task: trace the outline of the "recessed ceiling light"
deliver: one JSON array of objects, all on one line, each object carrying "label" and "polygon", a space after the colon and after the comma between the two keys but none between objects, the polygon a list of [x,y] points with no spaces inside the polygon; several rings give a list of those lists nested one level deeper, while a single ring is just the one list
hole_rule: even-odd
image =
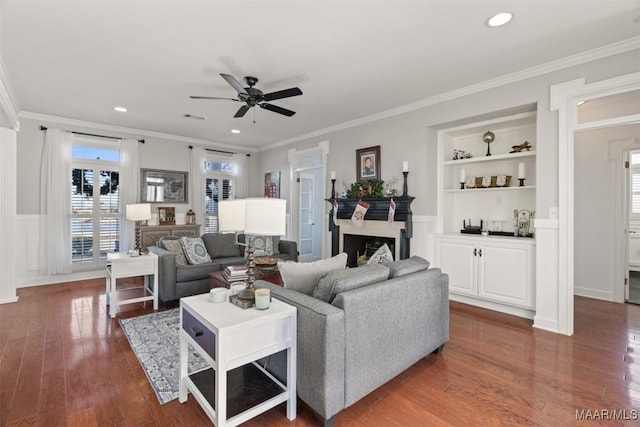
[{"label": "recessed ceiling light", "polygon": [[205,120],[208,118],[201,116],[200,116],[189,114],[185,114],[184,117],[193,119],[198,120]]},{"label": "recessed ceiling light", "polygon": [[117,106],[113,108],[115,109],[114,110],[118,112],[127,112],[127,108],[121,106]]},{"label": "recessed ceiling light", "polygon": [[232,128],[231,133],[238,134],[240,133],[240,130],[236,129],[233,129]]},{"label": "recessed ceiling light", "polygon": [[579,106],[585,105],[584,104],[588,101],[584,100],[580,100],[582,101],[578,101],[577,104]]},{"label": "recessed ceiling light", "polygon": [[490,18],[485,22],[488,27],[499,27],[504,25],[511,21],[514,15],[509,12],[502,12],[497,14],[496,14]]}]

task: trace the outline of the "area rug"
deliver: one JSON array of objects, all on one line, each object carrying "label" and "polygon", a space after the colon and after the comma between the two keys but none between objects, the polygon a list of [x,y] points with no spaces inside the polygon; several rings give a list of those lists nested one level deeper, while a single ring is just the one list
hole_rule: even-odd
[{"label": "area rug", "polygon": [[[126,319],[121,319],[120,324],[133,350],[157,396],[160,403],[164,404],[179,397],[179,308]],[[207,362],[189,345],[189,372],[205,368]]]}]

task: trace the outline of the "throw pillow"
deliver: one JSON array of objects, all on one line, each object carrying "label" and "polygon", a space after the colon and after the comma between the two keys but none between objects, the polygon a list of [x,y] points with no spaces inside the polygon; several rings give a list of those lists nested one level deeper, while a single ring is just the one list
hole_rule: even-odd
[{"label": "throw pillow", "polygon": [[173,240],[163,240],[162,242],[164,249],[175,254],[176,265],[186,265],[188,264],[180,238]]},{"label": "throw pillow", "polygon": [[323,300],[323,301],[331,303],[337,294],[379,282],[387,280],[389,276],[389,268],[385,266],[376,264],[372,264],[350,269],[330,271],[320,278],[313,293],[313,297]]},{"label": "throw pillow", "polygon": [[288,261],[278,263],[278,267],[285,287],[308,295],[312,294],[316,285],[321,277],[328,272],[334,270],[345,270],[348,257],[346,253],[341,253],[331,258],[307,263]]},{"label": "throw pillow", "polygon": [[384,264],[390,269],[389,278],[399,277],[419,271],[428,269],[430,262],[425,259],[418,256],[412,256],[414,257]]},{"label": "throw pillow", "polygon": [[386,243],[378,249],[369,259],[366,264],[382,264],[386,262],[393,262],[393,255],[390,250]]},{"label": "throw pillow", "polygon": [[201,264],[205,263],[212,262],[211,258],[206,248],[202,238],[198,237],[181,237],[180,241],[183,247],[184,252],[187,259],[190,264]]},{"label": "throw pillow", "polygon": [[240,248],[236,243],[236,237],[234,233],[219,234],[215,233],[205,233],[202,238],[206,247],[207,251],[213,259],[220,258],[226,258],[243,256]]},{"label": "throw pillow", "polygon": [[[268,240],[270,239],[264,236],[250,235],[245,235],[246,243],[251,245],[254,249],[254,256],[258,257],[259,256],[268,256],[272,255],[272,252],[268,250]],[[248,254],[248,245],[245,249],[245,259]]]}]

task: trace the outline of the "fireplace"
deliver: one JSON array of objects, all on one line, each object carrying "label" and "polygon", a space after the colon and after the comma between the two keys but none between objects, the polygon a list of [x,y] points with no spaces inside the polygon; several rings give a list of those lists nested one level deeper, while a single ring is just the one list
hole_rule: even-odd
[{"label": "fireplace", "polygon": [[[409,206],[414,198],[408,196],[394,198],[396,205],[395,215],[393,224],[388,222],[389,198],[363,198],[370,206],[364,218],[364,225],[360,227],[353,223],[351,219],[355,206],[360,199],[336,199],[338,206],[337,220],[334,222],[333,209],[329,212],[329,230],[332,234],[332,256],[345,251],[348,255],[347,265],[355,268],[358,264],[357,256],[373,249],[377,245],[381,246],[386,242],[396,260],[403,259],[410,257],[410,240],[412,236],[412,214]],[[333,205],[333,199],[326,200]]]},{"label": "fireplace", "polygon": [[347,267],[356,267],[364,263],[381,247],[386,243],[392,254],[395,254],[395,238],[384,237],[380,236],[365,236],[361,235],[343,234],[343,251],[348,254]]}]

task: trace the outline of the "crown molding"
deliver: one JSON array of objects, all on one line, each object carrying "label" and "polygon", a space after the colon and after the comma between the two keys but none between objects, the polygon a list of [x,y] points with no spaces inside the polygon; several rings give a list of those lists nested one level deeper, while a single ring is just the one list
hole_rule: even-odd
[{"label": "crown molding", "polygon": [[240,151],[250,153],[254,153],[258,151],[256,147],[251,147],[232,145],[201,139],[182,136],[140,129],[116,126],[74,119],[37,113],[21,111],[17,116],[21,118],[36,120],[47,122],[91,129],[110,132],[125,136],[157,138],[178,141],[214,149],[218,149],[235,152]]},{"label": "crown molding", "polygon": [[3,117],[6,118],[6,127],[9,127],[15,130],[19,130],[19,124],[18,113],[19,109],[17,105],[10,80],[1,56],[0,57],[0,125],[4,125]]},{"label": "crown molding", "polygon": [[517,82],[540,76],[552,72],[568,68],[640,48],[640,36],[639,36],[559,59],[535,66],[516,72],[508,74],[479,83],[467,86],[409,104],[354,120],[331,126],[261,147],[260,151],[272,149],[346,129],[392,117],[417,110],[440,103]]}]

